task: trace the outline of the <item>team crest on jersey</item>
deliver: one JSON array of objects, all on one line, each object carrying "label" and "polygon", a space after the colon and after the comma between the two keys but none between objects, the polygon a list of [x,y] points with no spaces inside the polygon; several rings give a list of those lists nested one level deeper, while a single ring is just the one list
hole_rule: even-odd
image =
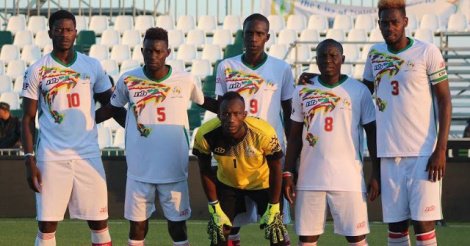
[{"label": "team crest on jersey", "polygon": [[55,123],[61,124],[64,118],[64,114],[59,112],[52,108],[52,105],[57,95],[61,92],[69,93],[77,84],[81,74],[67,68],[64,69],[56,67],[50,67],[42,66],[39,71],[42,83],[45,83],[46,86],[43,87],[42,94]]},{"label": "team crest on jersey", "polygon": [[181,92],[181,88],[178,86],[174,86],[171,90],[172,93],[171,94],[170,93],[171,97],[175,98],[179,98],[182,97]]},{"label": "team crest on jersey", "polygon": [[235,91],[242,95],[250,96],[256,94],[264,82],[265,82],[263,78],[255,74],[251,74],[240,71],[235,71],[230,68],[226,68],[225,75],[227,86],[228,91]]},{"label": "team crest on jersey", "polygon": [[150,104],[157,105],[165,100],[169,91],[170,91],[170,87],[163,84],[133,76],[129,76],[124,79],[124,83],[128,88],[131,95],[139,95],[135,99],[131,101],[130,106],[131,107],[137,122],[137,127],[142,137],[148,137],[151,132],[151,128],[146,127],[145,125],[139,122],[139,117],[145,107]]}]

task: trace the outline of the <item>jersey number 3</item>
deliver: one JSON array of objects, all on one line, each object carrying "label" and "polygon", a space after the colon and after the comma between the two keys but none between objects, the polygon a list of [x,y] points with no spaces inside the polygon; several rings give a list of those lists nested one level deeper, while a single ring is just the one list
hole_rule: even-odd
[{"label": "jersey number 3", "polygon": [[398,81],[394,81],[396,80],[392,81],[391,82],[392,90],[391,94],[392,92],[392,95],[399,95],[399,85]]}]

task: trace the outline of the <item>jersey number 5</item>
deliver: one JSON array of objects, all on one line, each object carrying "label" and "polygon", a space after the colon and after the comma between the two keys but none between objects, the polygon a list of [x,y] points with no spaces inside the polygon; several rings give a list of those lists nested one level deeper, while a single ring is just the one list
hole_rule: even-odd
[{"label": "jersey number 5", "polygon": [[324,130],[328,132],[331,132],[333,129],[333,118],[331,117],[326,117],[325,120]]},{"label": "jersey number 5", "polygon": [[162,122],[166,120],[166,116],[165,109],[164,107],[159,107],[155,110],[157,110],[157,120],[160,122]]},{"label": "jersey number 5", "polygon": [[79,95],[78,93],[70,93],[72,94],[67,94],[68,106],[70,108],[74,107],[78,107],[80,106],[80,102]]}]

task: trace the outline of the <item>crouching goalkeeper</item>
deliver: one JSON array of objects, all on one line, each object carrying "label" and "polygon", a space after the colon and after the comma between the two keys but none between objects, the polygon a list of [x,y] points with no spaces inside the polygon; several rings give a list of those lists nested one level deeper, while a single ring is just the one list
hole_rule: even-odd
[{"label": "crouching goalkeeper", "polygon": [[[202,184],[209,201],[208,206],[210,217],[207,231],[212,245],[227,245],[227,240],[234,217],[239,213],[244,212],[245,200],[246,196],[252,199],[257,205],[257,211],[261,213],[260,228],[264,230],[266,239],[270,240],[271,245],[284,245],[284,236],[286,229],[282,222],[280,203],[282,181],[281,160],[283,154],[274,129],[265,121],[252,117],[247,117],[244,100],[237,92],[227,92],[221,99],[218,117],[202,125],[197,132],[192,153],[198,157]],[[212,152],[218,165],[216,175],[212,172],[211,163]]]}]

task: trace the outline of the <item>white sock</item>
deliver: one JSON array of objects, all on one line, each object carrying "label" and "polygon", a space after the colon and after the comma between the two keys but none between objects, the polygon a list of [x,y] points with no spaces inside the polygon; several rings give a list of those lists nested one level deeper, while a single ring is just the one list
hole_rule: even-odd
[{"label": "white sock", "polygon": [[110,246],[112,245],[108,227],[105,228],[100,230],[91,230],[91,236],[92,246]]},{"label": "white sock", "polygon": [[317,242],[300,242],[299,240],[298,245],[299,246],[317,246]]},{"label": "white sock", "polygon": [[389,231],[388,234],[388,246],[409,246],[411,245],[410,238],[408,232],[409,231],[403,232],[395,232]]},{"label": "white sock", "polygon": [[190,241],[186,240],[185,241],[173,242],[173,246],[190,246],[189,242]]},{"label": "white sock", "polygon": [[231,233],[228,237],[228,240],[236,241],[240,241],[240,234],[239,233],[232,235]]},{"label": "white sock", "polygon": [[143,246],[145,245],[144,241],[146,240],[136,240],[128,239],[128,246]]},{"label": "white sock", "polygon": [[56,245],[55,232],[49,233],[43,233],[39,231],[38,230],[37,236],[35,242],[35,246],[54,246]]},{"label": "white sock", "polygon": [[416,234],[416,246],[437,246],[437,241],[436,237],[435,230],[432,230],[432,231],[420,234]]},{"label": "white sock", "polygon": [[[290,244],[290,237],[287,231],[286,231],[284,235],[282,236],[284,236],[284,240],[285,242],[289,242]],[[286,226],[287,228],[287,225]]]},{"label": "white sock", "polygon": [[366,238],[364,238],[364,239],[358,242],[352,243],[348,243],[349,246],[368,246],[368,243]]}]

